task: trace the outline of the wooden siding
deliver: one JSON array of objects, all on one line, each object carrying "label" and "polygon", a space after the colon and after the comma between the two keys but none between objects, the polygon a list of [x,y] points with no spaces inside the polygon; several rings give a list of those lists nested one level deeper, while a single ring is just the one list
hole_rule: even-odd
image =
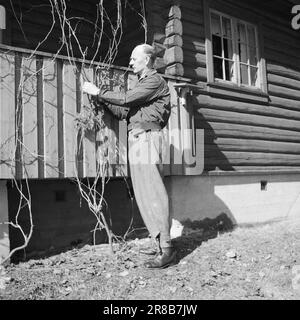
[{"label": "wooden siding", "polygon": [[[1,77],[0,88],[0,179],[11,179],[14,175],[17,179],[28,178],[69,178],[77,176],[84,177],[94,177],[96,173],[97,163],[102,161],[99,151],[104,141],[108,141],[109,177],[128,176],[127,159],[127,127],[126,122],[117,120],[108,113],[103,114],[106,127],[101,133],[87,130],[82,139],[81,134],[75,127],[75,118],[85,105],[89,105],[88,96],[82,93],[81,84],[84,79],[97,83],[100,64],[95,64],[90,67],[88,60],[84,65],[79,59],[70,61],[67,57],[59,56],[5,46],[0,46],[0,73]],[[189,115],[184,106],[179,102],[180,94],[174,85],[183,79],[166,77],[171,93],[171,105],[172,109],[169,124],[164,130],[166,141],[167,155],[164,168],[166,175],[183,175],[200,163],[199,159],[192,158],[192,163],[186,163],[184,154],[196,147],[185,141],[184,130],[191,129]],[[119,90],[120,86],[126,90],[135,86],[137,78],[125,68],[112,66],[109,71],[102,71],[102,78],[106,72],[105,83],[110,90]],[[203,139],[201,135],[201,141],[197,142],[199,149]]]},{"label": "wooden siding", "polygon": [[192,95],[190,101],[194,110],[196,127],[205,129],[205,171],[222,170],[230,171],[237,170],[254,170],[278,168],[300,168],[300,32],[291,28],[291,13],[292,4],[284,0],[269,1],[245,0],[247,1],[227,0],[209,1],[183,0],[179,2],[181,14],[176,31],[180,31],[182,54],[181,68],[176,70],[183,76],[189,78],[195,83],[206,84],[208,78],[207,61],[210,57],[210,53],[206,52],[205,15],[205,4],[221,7],[225,13],[255,21],[259,27],[262,47],[261,53],[266,62],[266,95],[258,93],[254,95],[234,88],[222,87]]},{"label": "wooden siding", "polygon": [[[83,95],[80,87],[83,74],[86,80],[95,81],[94,77],[96,65],[92,68],[77,69],[74,63],[70,64],[68,59],[54,59],[47,56],[33,55],[20,51],[9,51],[1,50],[0,55],[1,80],[0,87],[0,122],[1,126],[0,143],[1,160],[0,165],[0,178],[10,178],[14,176],[19,179],[24,178],[52,178],[75,177],[77,168],[80,177],[95,176],[96,172],[96,142],[100,143],[99,138],[95,137],[94,131],[87,131],[82,142],[78,131],[75,126],[75,119],[82,107],[88,103],[87,96]],[[126,123],[120,122],[109,115],[105,115],[105,121],[107,128],[105,133],[110,142],[110,157],[116,153],[118,141],[117,136],[120,130],[126,139]],[[113,170],[110,167],[110,175],[115,176],[127,174],[126,159],[126,145],[120,145],[122,153],[118,154],[118,158]],[[124,86],[124,70],[114,68],[112,72],[112,80],[108,83],[113,91],[115,86]],[[124,144],[124,139],[120,142]]]}]

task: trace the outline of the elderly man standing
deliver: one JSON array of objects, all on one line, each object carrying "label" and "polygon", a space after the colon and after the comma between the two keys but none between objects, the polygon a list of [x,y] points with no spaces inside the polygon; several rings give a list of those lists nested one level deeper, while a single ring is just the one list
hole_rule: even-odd
[{"label": "elderly man standing", "polygon": [[157,245],[157,250],[139,250],[145,254],[155,254],[154,258],[145,263],[145,267],[152,268],[164,268],[174,263],[176,256],[176,252],[171,243],[170,234],[171,220],[170,216],[168,195],[163,181],[162,144],[163,135],[162,130],[167,124],[170,114],[170,93],[166,82],[153,67],[155,59],[155,49],[151,46],[144,43],[135,47],[130,58],[130,65],[138,78],[138,82],[134,88],[124,93],[110,91],[102,92],[98,87],[86,81],[83,86],[83,91],[95,97],[99,102],[103,103],[118,119],[127,119],[128,129],[129,161],[132,183],[137,204],[146,227]]}]

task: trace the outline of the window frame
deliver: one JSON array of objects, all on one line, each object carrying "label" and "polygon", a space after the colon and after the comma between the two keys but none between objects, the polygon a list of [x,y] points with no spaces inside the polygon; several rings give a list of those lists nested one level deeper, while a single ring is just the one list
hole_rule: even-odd
[{"label": "window frame", "polygon": [[[233,6],[222,3],[222,6],[218,1],[204,0],[204,16],[205,38],[206,57],[207,69],[207,90],[212,93],[228,95],[232,96],[236,95],[243,99],[247,99],[264,102],[268,103],[267,80],[266,66],[265,62],[263,48],[262,26],[258,18]],[[231,26],[234,25],[233,21],[235,21],[234,29],[232,29],[234,41],[233,42],[233,50],[234,54],[238,53],[236,46],[238,45],[237,36],[237,26],[239,21],[247,25],[252,25],[255,29],[257,62],[258,70],[259,86],[253,86],[239,83],[241,79],[239,74],[240,57],[233,57],[236,59],[235,68],[236,68],[235,73],[238,81],[236,82],[220,79],[215,79],[214,74],[212,39],[211,24],[211,14],[212,12],[230,19],[231,23]],[[232,91],[229,94],[228,90]]]},{"label": "window frame", "polygon": [[[223,18],[229,19],[232,35],[231,33],[232,49],[233,52],[232,59],[224,57],[224,45],[223,40],[225,37],[221,34],[222,43],[221,41],[222,49],[222,57],[217,56],[216,57],[212,51],[213,58],[217,57],[222,59],[222,63],[223,79],[217,78],[214,75],[214,82],[223,81],[237,84],[238,86],[248,88],[248,87],[261,89],[261,66],[259,52],[259,46],[257,26],[251,23],[241,19],[238,19],[229,15],[213,9],[210,9],[210,26],[212,26],[211,16],[213,14],[219,17],[221,20],[220,27],[221,25],[221,33],[223,30]],[[249,60],[247,63],[242,62],[239,54],[238,53],[238,31],[237,31],[239,22],[240,23],[246,26],[245,31],[247,40],[248,38],[248,25],[254,29],[255,39],[255,52],[257,59],[257,65],[252,65]],[[224,79],[225,75],[225,68],[224,61],[233,61],[234,65],[234,69],[233,80],[228,80]],[[251,85],[251,72],[249,71],[249,67],[253,67],[257,68],[257,76],[258,78],[256,82],[260,85]],[[242,80],[240,66],[243,65],[247,66],[247,76],[248,84],[241,83]],[[250,57],[249,50],[249,42],[247,41],[246,46],[247,53],[247,57]],[[214,73],[214,63],[213,65],[213,75]],[[212,40],[212,33],[211,31],[211,42]]]},{"label": "window frame", "polygon": [[[0,21],[0,40],[0,44],[4,44],[4,30],[8,29],[7,28],[7,15],[6,11],[7,13],[5,6],[0,3],[0,12],[1,10],[4,14],[4,22],[5,28],[3,28],[1,27],[2,25],[2,21]],[[0,13],[0,17],[1,19],[1,15]]]}]

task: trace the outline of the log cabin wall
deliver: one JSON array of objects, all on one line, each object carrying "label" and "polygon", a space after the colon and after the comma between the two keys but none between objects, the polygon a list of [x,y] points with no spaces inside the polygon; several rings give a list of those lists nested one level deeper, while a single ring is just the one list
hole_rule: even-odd
[{"label": "log cabin wall", "polygon": [[[207,88],[200,93],[195,93],[188,100],[193,109],[196,128],[205,130],[205,145],[204,154],[206,171],[224,170],[229,171],[244,171],[278,169],[300,169],[300,31],[293,30],[291,26],[292,16],[291,12],[294,2],[281,0],[260,2],[255,0],[238,1],[234,0],[223,1],[211,0],[183,0],[179,1],[168,1],[168,17],[159,30],[158,19],[153,19],[157,33],[155,41],[164,45],[164,73],[187,77],[195,84],[205,84]],[[208,19],[207,8],[212,8],[237,18],[252,22],[257,25],[261,58],[264,66],[261,92],[257,91],[244,90],[233,86],[215,86],[210,79],[210,71],[207,66],[212,53],[207,48],[207,39],[206,20]],[[157,2],[156,9],[151,1],[152,12],[159,11],[162,5]],[[165,36],[158,38],[161,28],[165,28]]]}]

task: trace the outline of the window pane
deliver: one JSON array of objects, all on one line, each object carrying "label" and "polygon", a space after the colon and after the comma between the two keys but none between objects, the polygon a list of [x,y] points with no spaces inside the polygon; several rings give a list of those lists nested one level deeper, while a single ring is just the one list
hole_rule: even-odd
[{"label": "window pane", "polygon": [[223,60],[218,58],[214,58],[214,77],[216,78],[223,79],[223,75],[222,62]]},{"label": "window pane", "polygon": [[231,23],[230,19],[223,17],[222,20],[223,32],[223,36],[226,37],[232,38],[231,27]]},{"label": "window pane", "polygon": [[238,44],[239,52],[240,61],[244,63],[248,63],[247,50],[247,46],[245,44],[241,43]]},{"label": "window pane", "polygon": [[213,47],[213,55],[216,55],[222,57],[222,49],[221,38],[217,36],[213,35],[212,37]]},{"label": "window pane", "polygon": [[225,74],[226,80],[231,81],[235,80],[234,79],[234,69],[233,62],[231,61],[225,60]]},{"label": "window pane", "polygon": [[238,41],[246,44],[246,34],[245,25],[240,23],[238,23]]},{"label": "window pane", "polygon": [[256,66],[257,64],[257,59],[256,48],[250,47],[249,50],[250,55],[249,60],[250,60],[250,64]]},{"label": "window pane", "polygon": [[221,32],[220,17],[217,15],[212,13],[211,16],[211,30],[212,34],[218,35],[221,36]]},{"label": "window pane", "polygon": [[254,86],[258,86],[258,68],[254,67],[250,67],[251,77],[251,85]]},{"label": "window pane", "polygon": [[241,83],[246,85],[250,84],[248,82],[248,66],[246,65],[241,64],[240,67],[241,79]]},{"label": "window pane", "polygon": [[224,53],[224,57],[233,60],[233,53],[232,44],[232,40],[230,40],[223,38]]},{"label": "window pane", "polygon": [[248,31],[248,34],[249,44],[251,47],[255,47],[256,46],[255,31],[254,27],[248,25],[247,27]]}]

